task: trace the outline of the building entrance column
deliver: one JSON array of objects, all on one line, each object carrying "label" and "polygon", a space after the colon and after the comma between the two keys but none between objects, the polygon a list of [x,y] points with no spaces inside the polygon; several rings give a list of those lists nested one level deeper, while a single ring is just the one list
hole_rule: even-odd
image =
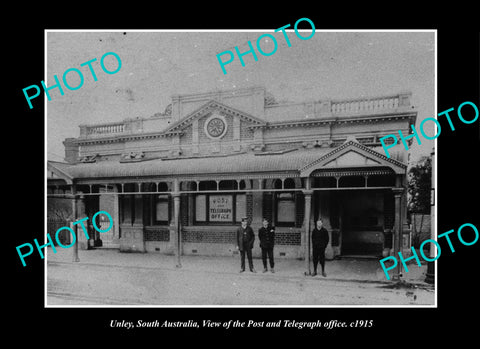
[{"label": "building entrance column", "polygon": [[[305,202],[305,212],[303,226],[304,233],[303,236],[304,255],[305,265],[305,275],[311,275],[311,265],[310,260],[311,260],[310,256],[311,252],[311,232],[310,228],[311,212],[311,200],[313,192],[311,189],[303,190]],[[308,189],[311,186],[307,185]],[[309,183],[308,178],[307,181]]]},{"label": "building entrance column", "polygon": [[[404,188],[394,188],[393,190],[395,198],[395,214],[394,235],[394,239],[393,243],[394,247],[394,251],[393,255],[396,257],[400,251],[403,255],[402,247],[403,243],[402,241],[403,237],[402,222],[402,199],[404,191]],[[399,280],[400,276],[402,272],[402,263],[397,263],[397,267],[394,270],[392,280]]]},{"label": "building entrance column", "polygon": [[[89,219],[88,219],[74,225],[74,227],[77,238],[76,245],[78,242],[78,247],[83,250],[87,250],[91,248],[90,239],[93,239],[93,233],[92,235],[89,228],[90,224]],[[87,217],[85,197],[81,192],[76,192],[74,196],[74,203],[75,211],[73,211],[74,222],[79,221]],[[83,226],[87,231],[89,239],[86,237]]]},{"label": "building entrance column", "polygon": [[[430,239],[434,240],[436,239],[435,228],[435,167],[435,149],[433,146],[431,154],[431,166],[432,170],[431,175],[431,201],[430,205],[431,209],[430,208],[431,226],[431,234]],[[435,268],[435,261],[427,261],[427,269],[425,281],[430,284],[434,284]],[[429,257],[434,260],[437,255],[438,251],[437,251],[436,247],[432,246],[431,245]]]},{"label": "building entrance column", "polygon": [[77,200],[76,189],[75,185],[72,185],[72,220],[70,224],[70,228],[74,231],[75,237],[75,242],[72,251],[72,261],[75,262],[80,262],[80,260],[78,254],[78,244],[79,246],[78,232],[77,225],[74,225],[73,222],[77,221]]},{"label": "building entrance column", "polygon": [[172,193],[174,205],[174,209],[173,232],[174,249],[175,259],[175,265],[177,268],[181,268],[182,236],[181,232],[180,219],[180,187],[178,179],[175,179],[173,183],[173,193]]}]

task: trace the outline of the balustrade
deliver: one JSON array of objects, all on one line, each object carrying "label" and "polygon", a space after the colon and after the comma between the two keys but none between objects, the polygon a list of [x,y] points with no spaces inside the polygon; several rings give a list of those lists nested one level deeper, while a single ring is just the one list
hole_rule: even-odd
[{"label": "balustrade", "polygon": [[336,101],[331,103],[331,111],[333,114],[344,113],[350,113],[373,112],[382,110],[395,109],[399,107],[399,96],[393,96],[391,97],[378,98],[368,99],[363,99],[344,101]]},{"label": "balustrade", "polygon": [[107,124],[101,125],[87,126],[86,129],[86,133],[88,136],[91,135],[97,135],[114,134],[123,133],[125,130],[125,125],[126,124],[123,123],[119,124]]},{"label": "balustrade", "polygon": [[[411,93],[401,93],[400,94],[374,98],[362,98],[346,100],[328,101],[323,101],[318,112],[320,114],[368,114],[401,108],[410,106]],[[144,129],[143,119],[129,119],[122,122],[112,123],[108,123],[93,125],[80,125],[80,131],[81,137],[102,136],[115,135],[125,133],[141,133]],[[260,130],[255,130],[255,138],[257,135]]]}]

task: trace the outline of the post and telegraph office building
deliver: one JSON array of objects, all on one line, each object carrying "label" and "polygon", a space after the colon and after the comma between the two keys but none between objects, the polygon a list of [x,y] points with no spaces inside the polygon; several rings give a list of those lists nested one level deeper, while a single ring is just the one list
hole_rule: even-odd
[{"label": "post and telegraph office building", "polygon": [[[165,111],[149,117],[126,119],[120,122],[80,125],[80,137],[65,139],[65,162],[47,161],[47,192],[49,200],[62,195],[73,198],[76,218],[89,217],[89,241],[82,233],[77,234],[79,246],[85,249],[102,245],[125,251],[189,255],[232,255],[236,253],[236,230],[242,217],[247,217],[256,235],[264,217],[276,227],[275,258],[309,259],[311,231],[317,218],[321,217],[330,235],[330,241],[326,251],[326,258],[351,255],[378,256],[393,254],[410,245],[404,224],[406,220],[406,174],[408,154],[403,146],[389,149],[391,157],[387,158],[378,138],[402,130],[404,135],[411,133],[410,125],[415,123],[417,112],[411,104],[411,93],[405,93],[367,98],[280,103],[262,87],[248,88],[173,96]],[[100,234],[93,229],[91,219],[98,210],[107,211],[113,219],[113,227],[109,232]],[[257,235],[253,253],[258,257],[260,253]],[[105,217],[98,215],[98,227],[105,223]]]}]

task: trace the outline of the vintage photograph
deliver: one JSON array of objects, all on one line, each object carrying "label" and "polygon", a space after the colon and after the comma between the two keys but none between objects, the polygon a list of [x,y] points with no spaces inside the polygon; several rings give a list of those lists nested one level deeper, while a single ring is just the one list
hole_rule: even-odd
[{"label": "vintage photograph", "polygon": [[45,83],[46,133],[45,228],[54,244],[45,248],[45,307],[131,307],[154,306],[202,307],[362,307],[436,307],[435,263],[421,257],[435,256],[434,248],[423,241],[435,238],[435,124],[421,121],[436,116],[436,30],[350,30],[315,30],[306,22],[295,31],[293,22],[285,31],[247,30],[45,30]]}]

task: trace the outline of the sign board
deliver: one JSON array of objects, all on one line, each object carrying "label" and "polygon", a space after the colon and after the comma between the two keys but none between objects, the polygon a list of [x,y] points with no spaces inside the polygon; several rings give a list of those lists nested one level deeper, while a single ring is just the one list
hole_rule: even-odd
[{"label": "sign board", "polygon": [[209,195],[209,222],[230,222],[233,220],[232,197],[231,195]]}]

